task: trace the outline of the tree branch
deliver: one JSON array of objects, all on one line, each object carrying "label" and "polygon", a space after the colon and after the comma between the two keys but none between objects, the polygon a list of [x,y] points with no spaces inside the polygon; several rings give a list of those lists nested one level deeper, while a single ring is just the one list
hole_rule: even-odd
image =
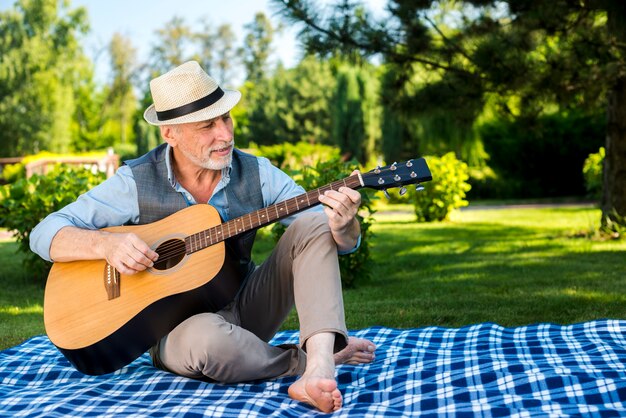
[{"label": "tree branch", "polygon": [[444,43],[451,45],[453,49],[460,53],[464,57],[474,64],[475,64],[473,58],[466,53],[462,48],[445,36],[441,30],[438,27],[428,16],[424,15],[423,17],[441,37],[444,41]]}]

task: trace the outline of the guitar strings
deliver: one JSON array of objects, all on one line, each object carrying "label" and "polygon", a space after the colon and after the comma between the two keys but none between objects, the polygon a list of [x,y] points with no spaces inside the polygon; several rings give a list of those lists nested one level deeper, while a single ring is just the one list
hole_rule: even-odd
[{"label": "guitar strings", "polygon": [[[325,186],[279,203],[262,209],[265,211],[267,218],[262,221],[259,215],[261,210],[254,212],[226,222],[222,224],[188,236],[184,239],[171,240],[156,248],[159,250],[159,262],[166,261],[187,254],[187,248],[191,245],[193,237],[198,237],[196,243],[202,244],[194,252],[218,243],[238,234],[241,230],[241,228],[238,232],[237,221],[244,225],[246,216],[250,225],[250,229],[271,223],[285,215],[289,215],[302,210],[306,209],[319,203],[319,201],[313,201],[316,203],[310,204],[312,197],[316,199],[324,192],[328,190],[337,190],[339,187],[344,186],[352,188],[360,184],[357,176],[351,176],[345,179],[337,181]],[[306,195],[308,207],[301,209],[298,200],[303,198]],[[259,220],[257,223],[252,220],[255,213]],[[269,213],[272,209],[277,212],[275,217]],[[221,236],[218,237],[217,229],[221,227]],[[281,215],[279,210],[285,209],[286,213]],[[212,233],[217,238],[213,243]],[[234,234],[230,231],[233,229],[237,232]],[[229,233],[224,233],[226,228]],[[350,186],[346,180],[349,180]]]}]

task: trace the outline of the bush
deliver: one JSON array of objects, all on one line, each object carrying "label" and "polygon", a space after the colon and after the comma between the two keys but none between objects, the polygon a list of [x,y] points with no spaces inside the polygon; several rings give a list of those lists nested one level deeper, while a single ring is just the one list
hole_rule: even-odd
[{"label": "bush", "polygon": [[29,235],[32,229],[48,214],[61,208],[74,201],[77,197],[105,179],[105,173],[94,174],[88,170],[80,168],[72,168],[62,165],[58,165],[46,175],[34,175],[27,179],[21,178],[11,184],[0,187],[0,226],[15,232],[19,247],[19,251],[25,253],[24,265],[28,272],[38,278],[45,278],[51,265],[29,250]]},{"label": "bush", "polygon": [[590,196],[596,199],[601,199],[603,180],[603,163],[605,156],[605,148],[601,147],[597,153],[590,154],[585,161],[583,167],[583,173],[586,189],[589,195]]},{"label": "bush", "polygon": [[453,210],[469,204],[465,199],[466,193],[471,187],[467,181],[469,177],[467,164],[457,159],[453,153],[448,153],[441,157],[437,157],[431,156],[425,157],[432,174],[433,180],[424,184],[425,190],[414,193],[414,207],[418,222],[424,222],[441,221],[447,219]]},{"label": "bush", "polygon": [[312,144],[305,142],[299,142],[295,144],[287,143],[283,143],[275,145],[260,146],[258,150],[259,154],[269,159],[273,164],[282,169],[288,169],[305,166],[313,166],[322,161],[329,161],[338,159],[340,155],[339,148],[327,145],[317,144]]},{"label": "bush", "polygon": [[26,178],[26,172],[25,165],[21,163],[17,163],[13,164],[8,164],[3,168],[2,175],[2,179],[7,183],[12,183],[22,178]]},{"label": "bush", "polygon": [[586,193],[582,170],[583,163],[589,154],[596,151],[605,141],[606,123],[604,114],[589,115],[574,113],[558,113],[534,118],[521,118],[515,121],[496,120],[479,126],[479,134],[483,140],[486,152],[490,155],[489,164],[498,177],[488,182],[489,189],[478,187],[470,192],[470,199],[479,198],[546,198],[566,196],[582,196]]},{"label": "bush", "polygon": [[[342,283],[344,287],[354,287],[358,281],[368,280],[371,276],[370,239],[372,235],[370,228],[373,222],[373,216],[374,211],[372,207],[374,191],[369,189],[361,189],[362,203],[360,212],[357,217],[361,227],[361,246],[353,253],[339,257]],[[358,168],[358,162],[342,162],[338,157],[326,162],[319,161],[314,167],[307,166],[300,171],[287,170],[299,184],[309,191],[326,185],[334,181],[345,178],[354,170]],[[281,237],[285,230],[283,224],[275,224],[272,229],[273,234],[276,241]]]}]

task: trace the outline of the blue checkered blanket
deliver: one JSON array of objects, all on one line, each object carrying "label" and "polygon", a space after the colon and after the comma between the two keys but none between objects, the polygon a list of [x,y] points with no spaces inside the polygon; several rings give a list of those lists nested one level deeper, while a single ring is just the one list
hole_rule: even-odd
[{"label": "blue checkered blanket", "polygon": [[[344,396],[344,407],[332,415],[339,417],[432,416],[626,416],[626,320],[601,320],[567,326],[543,324],[512,328],[486,323],[456,329],[433,327],[413,329],[367,328],[351,334],[373,340],[378,345],[376,361],[366,366],[341,365],[337,370],[339,387]],[[322,415],[306,405],[290,400],[286,390],[295,378],[289,378],[232,385],[213,384],[179,377],[153,368],[147,354],[116,373],[99,377],[86,376],[74,370],[45,336],[37,336],[16,347],[0,352],[0,416],[49,417],[106,416],[160,417],[296,417]],[[272,341],[276,344],[297,342],[297,333],[289,331],[279,333]]]}]

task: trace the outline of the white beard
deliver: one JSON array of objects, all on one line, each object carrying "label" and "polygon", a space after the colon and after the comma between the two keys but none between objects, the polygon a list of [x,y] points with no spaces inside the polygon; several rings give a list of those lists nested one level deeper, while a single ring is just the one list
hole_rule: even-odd
[{"label": "white beard", "polygon": [[[195,164],[203,168],[213,170],[221,170],[231,165],[233,148],[231,148],[230,153],[226,156],[215,159],[207,158],[209,159],[199,158],[183,149],[179,149],[183,154],[187,158]],[[232,146],[233,142],[228,145]]]}]

